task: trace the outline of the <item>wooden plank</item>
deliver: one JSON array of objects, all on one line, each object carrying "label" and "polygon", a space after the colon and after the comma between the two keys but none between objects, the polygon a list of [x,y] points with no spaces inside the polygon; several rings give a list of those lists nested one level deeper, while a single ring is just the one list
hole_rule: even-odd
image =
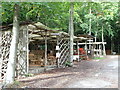
[{"label": "wooden plank", "polygon": [[68,51],[62,62],[60,63],[63,64],[67,58],[69,54],[69,53]]},{"label": "wooden plank", "polygon": [[42,66],[40,67],[45,66],[53,66],[51,65],[39,65],[33,64],[35,65],[31,64],[28,66]]},{"label": "wooden plank", "polygon": [[59,46],[61,46],[60,49],[64,46],[63,45],[66,45],[64,44],[68,41],[65,41],[62,43],[63,44]]},{"label": "wooden plank", "polygon": [[[78,45],[82,45],[89,44],[106,44],[106,42],[94,42],[92,43],[78,43]],[[73,44],[76,45],[76,43]]]},{"label": "wooden plank", "polygon": [[[79,42],[77,40],[77,48],[78,56],[80,54],[79,49],[79,45],[78,44]],[[79,56],[78,58],[78,62],[80,60]]]},{"label": "wooden plank", "polygon": [[61,33],[51,33],[51,35],[56,35],[54,36],[58,35],[57,36],[61,35]]}]

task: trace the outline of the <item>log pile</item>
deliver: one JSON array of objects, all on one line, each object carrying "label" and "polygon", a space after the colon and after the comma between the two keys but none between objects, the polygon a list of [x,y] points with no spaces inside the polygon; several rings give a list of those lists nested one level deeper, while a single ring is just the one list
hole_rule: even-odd
[{"label": "log pile", "polygon": [[[30,65],[37,65],[44,66],[44,60],[45,62],[44,54],[44,50],[31,50],[31,52],[29,54],[29,59]],[[56,60],[55,56],[51,55],[53,54],[48,54],[47,66],[48,65],[55,65],[56,64]]]},{"label": "log pile", "polygon": [[48,55],[48,65],[55,65],[56,63],[56,57],[54,56]]}]

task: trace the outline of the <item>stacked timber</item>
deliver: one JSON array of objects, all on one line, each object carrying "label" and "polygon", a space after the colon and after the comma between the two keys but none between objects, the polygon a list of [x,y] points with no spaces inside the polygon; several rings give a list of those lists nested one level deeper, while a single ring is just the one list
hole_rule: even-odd
[{"label": "stacked timber", "polygon": [[39,65],[43,66],[44,64],[44,59],[43,59],[37,55],[33,54],[29,54],[29,60],[31,65]]},{"label": "stacked timber", "polygon": [[[45,61],[44,54],[44,50],[31,50],[29,54],[29,59],[30,65],[37,65],[44,66]],[[55,65],[56,63],[56,58],[57,57],[53,56],[53,54],[48,54],[47,65]]]},{"label": "stacked timber", "polygon": [[49,55],[48,53],[48,65],[55,65],[56,63],[56,57],[52,55]]}]

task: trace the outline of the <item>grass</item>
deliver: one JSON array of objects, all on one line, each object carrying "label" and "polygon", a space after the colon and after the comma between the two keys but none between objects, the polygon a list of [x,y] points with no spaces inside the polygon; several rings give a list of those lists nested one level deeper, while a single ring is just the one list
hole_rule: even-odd
[{"label": "grass", "polygon": [[12,84],[8,84],[5,88],[20,88],[23,84],[20,82],[15,80]]},{"label": "grass", "polygon": [[103,57],[96,57],[92,58],[97,60],[100,59],[106,59]]},{"label": "grass", "polygon": [[[19,88],[23,86],[25,84],[21,82],[20,82],[16,80],[14,82],[5,86],[5,88]],[[34,75],[35,74],[27,73],[29,74],[25,74],[25,77],[33,77]]]},{"label": "grass", "polygon": [[72,66],[70,61],[66,61],[65,64],[66,68],[68,65],[68,67],[72,67]]},{"label": "grass", "polygon": [[34,76],[34,74],[29,73],[24,75],[26,76],[24,77],[30,77]]}]

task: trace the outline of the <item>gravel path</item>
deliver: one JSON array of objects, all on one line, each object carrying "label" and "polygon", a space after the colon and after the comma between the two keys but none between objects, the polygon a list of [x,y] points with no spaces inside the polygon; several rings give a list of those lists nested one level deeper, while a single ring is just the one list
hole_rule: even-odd
[{"label": "gravel path", "polygon": [[35,77],[29,77],[24,79],[18,80],[23,83],[24,83],[24,86],[26,86],[30,88],[118,88],[118,57],[117,55],[109,56],[111,55],[107,56],[106,55],[105,59],[99,60],[88,60],[90,61],[83,60],[80,62],[75,62],[75,65],[72,67],[63,68],[51,70],[34,76]]}]

